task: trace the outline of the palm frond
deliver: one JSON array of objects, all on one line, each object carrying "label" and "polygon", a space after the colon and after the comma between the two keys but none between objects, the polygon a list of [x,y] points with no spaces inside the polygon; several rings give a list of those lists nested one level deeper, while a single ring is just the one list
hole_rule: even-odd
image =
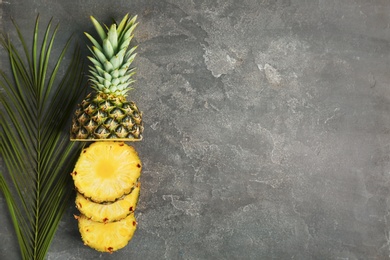
[{"label": "palm frond", "polygon": [[[45,257],[72,192],[71,179],[69,174],[78,154],[79,145],[75,142],[69,142],[68,123],[78,98],[82,91],[82,80],[83,65],[79,48],[75,48],[63,77],[59,78],[59,71],[63,66],[64,60],[72,44],[70,38],[65,44],[60,54],[54,60],[51,56],[57,32],[58,26],[52,29],[52,21],[49,22],[40,42],[39,15],[34,26],[32,46],[30,50],[19,27],[13,21],[18,37],[18,43],[14,44],[5,34],[0,37],[0,42],[9,57],[11,77],[0,70],[0,130],[0,152],[8,171],[0,173],[0,190],[3,194],[6,201],[20,247],[21,258],[39,260]],[[18,50],[17,46],[22,46],[22,50]]]}]

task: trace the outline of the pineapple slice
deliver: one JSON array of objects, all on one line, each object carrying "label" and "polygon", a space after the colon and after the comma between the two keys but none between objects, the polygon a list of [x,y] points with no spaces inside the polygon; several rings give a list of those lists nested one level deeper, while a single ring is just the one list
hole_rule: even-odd
[{"label": "pineapple slice", "polygon": [[121,220],[116,222],[110,222],[106,223],[96,222],[89,219],[85,215],[75,216],[78,221],[79,230],[84,244],[98,251],[111,253],[126,246],[133,236],[134,232],[135,232],[137,223],[135,217],[133,213]]},{"label": "pineapple slice", "polygon": [[122,142],[102,141],[104,142],[94,142],[87,148],[82,150],[81,154],[75,166],[74,170],[71,174],[77,191],[87,198],[97,203],[108,202],[113,202],[124,195],[130,193],[132,188],[136,185],[138,179],[141,173],[141,162],[134,148]]},{"label": "pineapple slice", "polygon": [[79,193],[77,193],[76,200],[76,206],[80,213],[84,215],[88,218],[94,221],[99,222],[112,222],[120,220],[124,218],[130,214],[134,212],[136,205],[138,201],[140,190],[140,183],[137,183],[131,193],[116,201],[111,203],[107,203],[101,204],[92,202],[83,196]]}]

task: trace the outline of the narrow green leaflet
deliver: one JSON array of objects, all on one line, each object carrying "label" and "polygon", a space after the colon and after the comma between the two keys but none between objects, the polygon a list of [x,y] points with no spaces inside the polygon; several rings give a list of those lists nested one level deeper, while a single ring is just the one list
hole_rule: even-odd
[{"label": "narrow green leaflet", "polygon": [[[53,28],[51,20],[41,35],[39,29],[39,15],[36,20],[31,46],[28,46],[18,26],[14,23],[18,37],[15,42],[5,35],[0,36],[1,51],[5,51],[9,57],[11,76],[0,70],[0,153],[7,169],[0,173],[0,190],[6,201],[9,212],[0,212],[0,214],[9,214],[12,220],[20,247],[21,258],[27,260],[39,260],[44,259],[73,190],[70,173],[79,153],[79,146],[77,142],[70,142],[68,130],[71,117],[78,98],[83,90],[82,85],[83,78],[82,73],[84,67],[79,49],[75,48],[73,54],[67,55],[72,45],[70,39],[65,43],[61,53],[57,55],[52,53],[58,26]],[[71,57],[65,66],[63,62],[65,57]],[[63,71],[61,79],[59,71]]]}]

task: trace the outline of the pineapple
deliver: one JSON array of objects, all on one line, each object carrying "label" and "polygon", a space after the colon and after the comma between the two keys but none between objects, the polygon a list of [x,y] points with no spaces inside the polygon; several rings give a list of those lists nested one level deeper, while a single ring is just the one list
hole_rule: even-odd
[{"label": "pineapple", "polygon": [[100,222],[104,222],[104,223],[117,221],[122,219],[128,216],[129,214],[134,213],[135,208],[138,201],[140,190],[140,183],[138,183],[129,195],[126,195],[118,200],[112,203],[95,203],[89,200],[83,196],[79,193],[77,193],[76,198],[76,206],[81,214],[93,221]]},{"label": "pineapple", "polygon": [[130,67],[136,55],[135,51],[137,46],[130,48],[130,44],[133,37],[133,31],[137,25],[135,16],[131,19],[126,15],[118,25],[114,23],[109,27],[105,26],[106,30],[102,27],[96,19],[91,16],[92,21],[100,39],[95,39],[90,34],[85,33],[93,45],[89,49],[93,56],[88,57],[92,64],[89,71],[90,87],[96,91],[88,94],[86,98],[82,101],[75,113],[72,121],[71,134],[70,139],[74,141],[116,140],[125,141],[135,141],[142,140],[143,125],[142,118],[142,113],[134,102],[126,100],[127,92],[131,89],[130,85],[135,81],[132,78],[135,73],[135,68]]},{"label": "pineapple", "polygon": [[89,58],[92,64],[90,68],[89,83],[94,92],[89,93],[79,105],[74,114],[69,138],[73,141],[94,141],[89,147],[83,149],[72,173],[71,173],[77,193],[76,198],[76,206],[81,214],[78,219],[80,233],[84,244],[103,252],[112,252],[126,246],[136,230],[136,222],[134,214],[140,191],[140,185],[139,181],[142,165],[137,153],[134,148],[124,143],[126,141],[142,141],[143,124],[142,113],[133,101],[127,101],[127,94],[134,79],[135,69],[130,67],[136,55],[135,51],[137,47],[130,47],[130,43],[133,37],[133,31],[137,25],[136,16],[131,19],[126,15],[118,25],[114,23],[110,26],[101,26],[95,18],[90,17],[100,39],[93,38],[90,34],[86,33],[86,35],[93,45],[89,49],[92,54]]},{"label": "pineapple", "polygon": [[80,193],[85,197],[96,203],[109,202],[113,202],[120,198],[124,195],[129,194],[136,184],[141,174],[141,162],[134,148],[122,142],[94,142],[87,148],[83,149],[72,173],[71,174],[73,178],[76,189]]},{"label": "pineapple", "polygon": [[119,221],[106,223],[96,222],[89,219],[85,215],[75,216],[78,221],[79,229],[84,244],[99,251],[103,252],[107,252],[111,253],[126,246],[131,239],[136,229],[137,223],[134,214],[130,214],[130,215],[123,219]]}]

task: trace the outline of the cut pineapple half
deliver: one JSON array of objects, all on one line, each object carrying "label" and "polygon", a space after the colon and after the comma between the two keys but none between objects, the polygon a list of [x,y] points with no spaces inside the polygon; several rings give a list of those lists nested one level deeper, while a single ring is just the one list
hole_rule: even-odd
[{"label": "cut pineapple half", "polygon": [[137,184],[131,192],[131,193],[116,201],[111,203],[107,203],[101,204],[92,202],[83,196],[79,193],[77,193],[76,198],[76,206],[80,213],[84,215],[88,218],[94,221],[107,223],[108,222],[112,222],[120,220],[124,218],[135,211],[136,205],[138,201],[140,190],[140,183]]},{"label": "cut pineapple half", "polygon": [[88,148],[83,149],[72,173],[71,173],[77,191],[87,198],[97,203],[106,202],[112,202],[131,192],[141,174],[141,162],[134,148],[122,142],[96,142],[91,144]]},{"label": "cut pineapple half", "polygon": [[126,246],[133,236],[136,229],[137,223],[133,212],[127,217],[119,221],[115,222],[106,223],[96,222],[89,219],[83,215],[77,216],[79,229],[84,244],[98,251],[111,253],[122,248]]}]

